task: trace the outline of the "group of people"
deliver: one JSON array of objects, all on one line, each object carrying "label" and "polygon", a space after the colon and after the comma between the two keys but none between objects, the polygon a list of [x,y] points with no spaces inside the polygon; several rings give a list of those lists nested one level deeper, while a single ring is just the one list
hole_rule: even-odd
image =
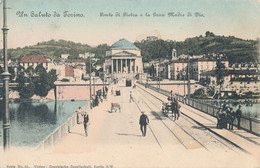
[{"label": "group of people", "polygon": [[81,124],[83,123],[85,135],[88,136],[88,125],[90,124],[89,121],[89,116],[87,112],[85,111],[80,107],[79,108],[76,112],[77,114],[77,124]]},{"label": "group of people", "polygon": [[240,123],[242,111],[241,109],[241,105],[239,105],[239,107],[236,111],[236,113],[233,109],[233,108],[226,107],[224,104],[222,108],[219,108],[219,111],[217,117],[217,128],[223,129],[222,128],[233,130],[234,121],[237,117],[237,128],[240,129]]},{"label": "group of people", "polygon": [[91,104],[92,108],[99,105],[100,102],[103,102],[103,100],[107,100],[107,95],[108,89],[109,88],[105,87],[104,86],[103,91],[102,93],[101,89],[97,91],[96,90],[96,95],[94,96],[93,94],[91,99],[90,102],[91,100]]}]

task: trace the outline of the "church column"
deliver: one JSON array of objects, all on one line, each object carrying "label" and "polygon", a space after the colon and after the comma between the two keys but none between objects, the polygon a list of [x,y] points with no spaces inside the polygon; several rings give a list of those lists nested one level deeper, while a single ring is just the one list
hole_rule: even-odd
[{"label": "church column", "polygon": [[125,61],[125,66],[124,69],[126,74],[127,70],[127,59],[123,59],[125,60],[124,63]]},{"label": "church column", "polygon": [[120,61],[121,65],[121,69],[120,71],[122,74],[123,70],[123,65],[122,67],[123,63],[123,59],[119,59],[122,61]]},{"label": "church column", "polygon": [[133,66],[134,68],[133,73],[137,72],[136,71],[136,67],[135,63],[136,65],[135,61],[136,61],[134,58],[133,62]]},{"label": "church column", "polygon": [[111,72],[112,74],[114,70],[114,60],[112,59]]},{"label": "church column", "polygon": [[116,73],[118,73],[118,67],[119,61],[120,60],[116,59]]},{"label": "church column", "polygon": [[130,59],[130,73],[133,73],[133,59]]}]

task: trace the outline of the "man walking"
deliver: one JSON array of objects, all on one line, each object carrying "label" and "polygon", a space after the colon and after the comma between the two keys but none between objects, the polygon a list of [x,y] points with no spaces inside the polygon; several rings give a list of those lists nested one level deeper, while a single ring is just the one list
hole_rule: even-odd
[{"label": "man walking", "polygon": [[236,112],[237,122],[237,129],[240,129],[240,123],[242,111],[241,109],[241,105],[239,105],[239,110],[238,108]]},{"label": "man walking", "polygon": [[83,123],[84,127],[85,135],[88,136],[88,131],[87,133],[88,129],[87,131],[88,127],[87,129],[89,122],[89,116],[85,111],[84,115],[83,120],[84,118]]},{"label": "man walking", "polygon": [[82,122],[83,111],[81,107],[78,107],[80,108],[76,111],[77,115],[77,124],[81,124]]},{"label": "man walking", "polygon": [[[177,117],[177,121],[179,119],[180,116],[180,108],[181,108],[181,105],[179,104],[178,100],[175,101],[175,120],[176,120],[176,117]],[[177,115],[177,116],[176,116]]]},{"label": "man walking", "polygon": [[139,122],[141,131],[142,132],[142,136],[146,136],[146,126],[149,122],[149,120],[147,116],[147,115],[144,114],[144,111],[142,111],[142,114],[141,114]]},{"label": "man walking", "polygon": [[130,103],[133,101],[132,92],[131,90],[130,93]]}]

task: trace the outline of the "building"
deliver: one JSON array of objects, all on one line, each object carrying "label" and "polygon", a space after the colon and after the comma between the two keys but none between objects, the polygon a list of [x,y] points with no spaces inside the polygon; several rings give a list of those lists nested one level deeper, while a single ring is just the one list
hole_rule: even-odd
[{"label": "building", "polygon": [[146,40],[150,42],[151,41],[155,41],[160,39],[156,36],[148,36],[147,35]]},{"label": "building", "polygon": [[118,41],[112,45],[106,53],[105,63],[104,64],[105,72],[111,74],[111,78],[113,79],[117,78],[120,79],[124,77],[131,78],[138,74],[143,72],[143,67],[141,53],[140,49],[137,48],[134,44],[123,38]]},{"label": "building", "polygon": [[[231,68],[229,69],[228,69],[223,72],[224,82],[222,86],[222,91],[230,94],[235,93],[238,95],[242,95],[248,93],[246,92],[260,93],[260,71],[257,69],[242,69],[244,70]],[[216,72],[214,70],[201,73],[201,77],[200,78],[203,83],[209,86],[216,87],[214,88],[218,88],[220,87],[216,85],[216,78],[214,74]]]},{"label": "building", "polygon": [[[214,56],[204,56],[201,58],[192,58],[190,61],[191,70],[190,68],[191,75],[191,79],[193,79],[197,81],[201,81],[200,80],[201,73],[208,71],[214,70],[216,67],[217,58]],[[227,58],[223,58],[222,56],[221,61],[227,69],[229,67],[229,63]]]},{"label": "building", "polygon": [[177,60],[171,60],[169,64],[170,66],[170,77],[171,75],[170,79],[175,80],[183,80],[185,75],[185,79],[187,80],[187,76],[186,78],[187,73],[188,61],[187,59],[179,59]]},{"label": "building", "polygon": [[69,58],[68,57],[71,55],[69,54],[61,54],[61,58],[65,60]]},{"label": "building", "polygon": [[93,58],[95,55],[96,54],[88,52],[84,54],[79,54],[79,58],[87,59],[89,57]]},{"label": "building", "polygon": [[48,71],[50,71],[53,67],[53,63],[51,59],[47,56],[43,55],[26,55],[22,57],[19,61],[19,65],[25,68],[26,69],[31,66],[35,69],[38,66],[36,65],[42,64],[44,68]]}]

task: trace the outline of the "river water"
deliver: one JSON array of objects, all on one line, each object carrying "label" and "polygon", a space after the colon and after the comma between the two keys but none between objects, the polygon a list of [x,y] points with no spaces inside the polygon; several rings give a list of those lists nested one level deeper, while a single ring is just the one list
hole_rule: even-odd
[{"label": "river water", "polygon": [[[88,104],[87,101],[57,101],[55,104],[55,101],[45,103],[39,102],[30,102],[14,103],[10,103],[9,107],[10,115],[11,126],[10,130],[11,146],[30,146],[32,147],[38,145],[45,137],[51,133],[58,127],[63,124],[66,120],[72,116],[79,107]],[[3,146],[3,131],[2,127],[3,121],[3,107],[1,103],[0,108],[0,123],[1,127],[0,132],[0,145]]]}]

